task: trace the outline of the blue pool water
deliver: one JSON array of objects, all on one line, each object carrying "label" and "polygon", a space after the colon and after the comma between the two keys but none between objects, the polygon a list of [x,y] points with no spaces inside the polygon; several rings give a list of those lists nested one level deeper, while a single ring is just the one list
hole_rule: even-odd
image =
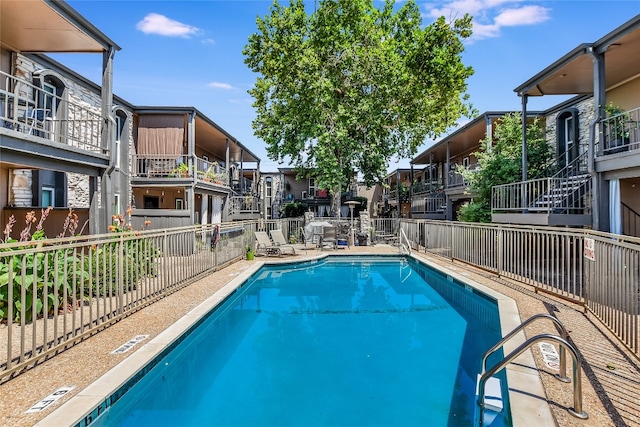
[{"label": "blue pool water", "polygon": [[[317,261],[263,267],[167,354],[156,359],[139,380],[110,398],[114,403],[90,426],[445,426],[468,426],[473,424],[475,407],[475,379],[480,369],[482,353],[501,337],[496,301],[413,260],[400,257],[352,257],[340,256]],[[506,408],[493,426],[510,425]]]}]

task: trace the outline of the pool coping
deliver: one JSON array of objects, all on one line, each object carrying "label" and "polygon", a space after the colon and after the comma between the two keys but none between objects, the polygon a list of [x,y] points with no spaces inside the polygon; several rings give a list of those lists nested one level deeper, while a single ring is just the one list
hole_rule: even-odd
[{"label": "pool coping", "polygon": [[[257,261],[166,329],[121,362],[74,396],[35,425],[35,427],[58,427],[63,425],[80,426],[90,423],[105,409],[110,406],[109,399],[142,371],[148,363],[154,360],[170,347],[187,331],[209,314],[212,309],[221,303],[245,283],[247,279],[265,265],[294,264],[320,260],[329,257],[331,253],[326,253],[300,260],[272,259]],[[517,358],[517,364],[511,363],[506,367],[512,421],[514,427],[530,426],[532,421],[537,425],[551,425],[555,424],[531,350],[527,350]],[[503,337],[521,323],[517,306],[514,300],[475,281],[466,275],[436,264],[412,254],[411,258],[455,279],[468,284],[497,300],[502,333]],[[522,331],[503,346],[505,354],[510,352],[526,339]],[[353,256],[397,257],[398,255],[383,255],[362,254]]]}]

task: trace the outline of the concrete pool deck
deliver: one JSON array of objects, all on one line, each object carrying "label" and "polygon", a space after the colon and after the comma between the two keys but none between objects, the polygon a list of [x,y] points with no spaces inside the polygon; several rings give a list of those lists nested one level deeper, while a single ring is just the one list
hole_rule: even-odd
[{"label": "concrete pool deck", "polygon": [[[548,417],[533,407],[529,410],[514,408],[514,415],[522,420],[518,425],[607,426],[640,425],[640,368],[637,360],[589,314],[584,314],[582,308],[560,300],[534,293],[524,285],[512,283],[468,266],[425,254],[417,254],[421,259],[436,265],[452,274],[475,282],[514,300],[519,314],[512,322],[518,323],[537,313],[551,313],[562,321],[583,357],[583,408],[589,415],[589,420],[580,420],[570,415],[566,409],[573,406],[572,385],[560,382],[552,376],[553,372],[545,366],[537,348],[532,351],[536,366],[520,359],[511,365],[512,371],[522,374],[525,383],[531,382],[527,378],[539,377],[544,388],[536,392],[522,392],[521,384],[509,382],[513,393],[521,393],[526,400],[543,403],[543,408],[549,408]],[[81,401],[83,396],[98,403],[102,392],[90,385],[126,358],[129,368],[145,359],[144,352],[153,350],[149,344],[165,330],[175,328],[174,323],[188,321],[186,314],[215,293],[257,266],[256,261],[240,261],[212,274],[137,312],[66,351],[9,381],[0,385],[0,425],[15,426],[31,426],[42,421],[42,425],[68,425],[78,421],[71,408],[55,414],[61,418],[42,420],[74,397]],[[386,245],[378,245],[325,252],[312,250],[294,257],[282,257],[283,261],[298,260],[323,254],[397,253],[397,249]],[[26,410],[62,386],[75,387],[62,398],[43,411],[26,414]],[[526,328],[526,336],[542,333],[557,333],[551,322],[541,321]],[[137,335],[150,336],[127,353],[116,355],[110,353]],[[117,376],[129,374],[124,371],[118,375],[110,373],[106,380],[115,383],[123,380]],[[278,258],[265,258],[270,262]]]}]

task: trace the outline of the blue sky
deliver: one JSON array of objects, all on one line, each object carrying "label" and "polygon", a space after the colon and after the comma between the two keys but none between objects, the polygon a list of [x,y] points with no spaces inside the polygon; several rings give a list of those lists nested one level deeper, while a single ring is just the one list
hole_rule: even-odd
[{"label": "blue sky", "polygon": [[[122,48],[114,57],[114,93],[135,105],[194,106],[239,140],[261,159],[261,171],[275,171],[279,165],[267,158],[264,143],[253,135],[251,122],[255,115],[247,90],[253,86],[256,76],[245,66],[242,51],[249,35],[256,32],[255,17],[267,15],[272,0],[167,0],[161,1],[153,0],[68,0],[69,4]],[[466,44],[463,61],[475,69],[475,74],[468,80],[470,100],[479,112],[494,110],[521,110],[520,100],[512,90],[580,44],[595,41],[640,13],[640,1],[636,0],[560,0],[554,1],[496,0],[418,1],[425,26],[441,15],[455,17],[467,12],[474,16],[474,35]],[[101,55],[65,54],[53,57],[96,83],[100,81]],[[529,110],[548,108],[565,98],[547,97],[530,99]],[[408,166],[409,158],[390,163],[389,170]],[[419,152],[431,145],[433,141],[425,141]]]}]

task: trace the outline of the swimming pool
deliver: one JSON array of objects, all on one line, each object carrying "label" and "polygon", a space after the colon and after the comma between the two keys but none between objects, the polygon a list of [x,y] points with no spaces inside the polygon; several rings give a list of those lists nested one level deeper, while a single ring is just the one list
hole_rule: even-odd
[{"label": "swimming pool", "polygon": [[[78,425],[105,426],[126,425],[451,425],[468,425],[473,422],[476,375],[479,371],[482,352],[500,338],[500,322],[496,301],[460,281],[404,257],[363,257],[341,256],[307,262],[263,267],[249,278],[216,309],[209,313],[106,400]],[[504,410],[505,418],[492,425],[509,425],[509,410]]]}]

